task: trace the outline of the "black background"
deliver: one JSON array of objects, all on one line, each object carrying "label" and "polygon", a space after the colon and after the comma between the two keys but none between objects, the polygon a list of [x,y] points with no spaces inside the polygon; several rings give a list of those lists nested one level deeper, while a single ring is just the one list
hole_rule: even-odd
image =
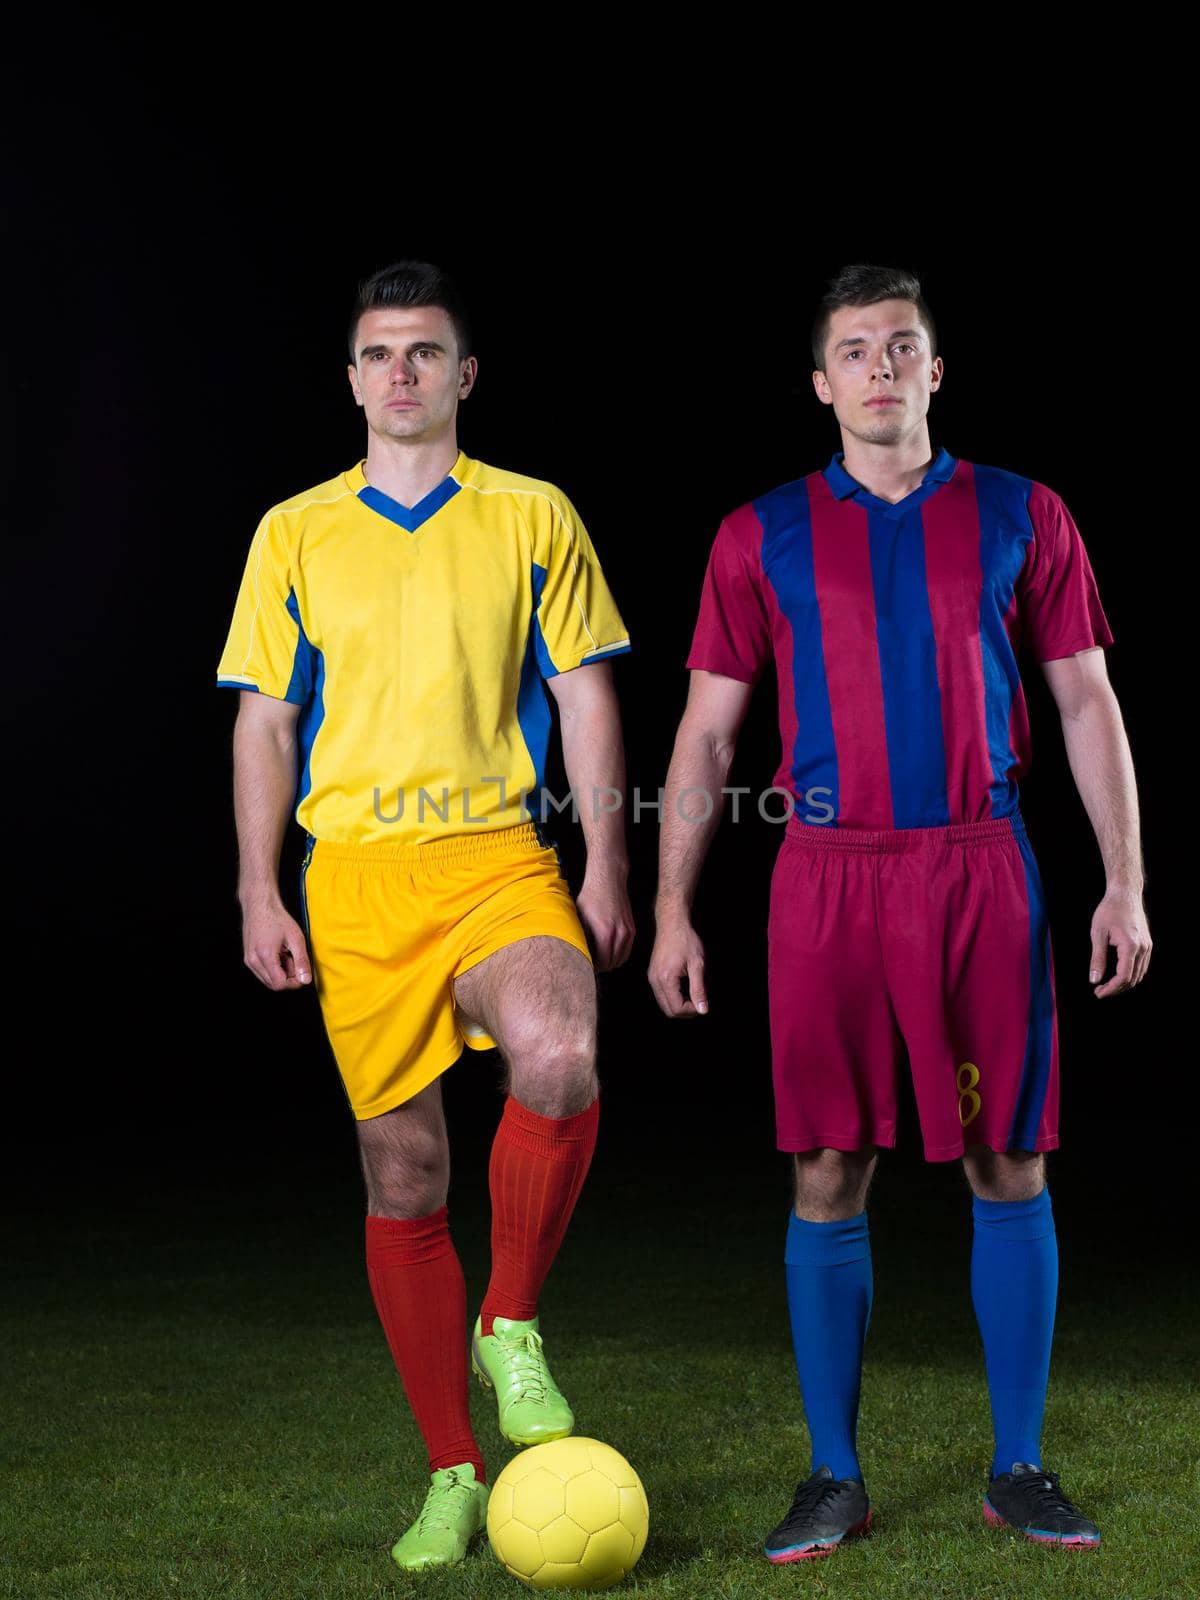
[{"label": "black background", "polygon": [[[928,172],[897,186],[882,163],[848,181],[831,149],[715,164],[678,130],[656,143],[497,147],[490,125],[402,93],[348,119],[344,100],[258,80],[249,66],[189,97],[144,36],[95,23],[56,78],[48,115],[64,137],[21,153],[10,257],[23,271],[10,303],[5,516],[10,633],[9,932],[13,1057],[14,1171],[67,1173],[90,1196],[132,1188],[151,1202],[183,1180],[218,1185],[269,1172],[298,1184],[354,1161],[352,1130],[313,994],[268,994],[241,965],[229,745],[237,696],[212,687],[246,551],[266,507],[345,468],[365,452],[364,428],[345,379],[345,320],[357,280],[401,255],[438,260],[456,276],[473,310],[481,377],[459,420],[467,454],[560,484],[583,514],[631,632],[635,652],[613,666],[627,724],[628,784],[652,794],[662,781],[686,688],[685,660],[709,543],[725,510],[824,463],[838,444],[833,419],[811,394],[807,331],[823,283],[848,259],[915,267],[937,318],[946,378],[931,412],[934,445],[1044,481],[1064,496],[1084,535],[1117,643],[1107,656],[1139,772],[1156,954],[1141,990],[1097,1004],[1087,984],[1090,915],[1104,888],[1098,853],[1063,755],[1056,714],[1035,667],[1026,672],[1036,758],[1022,801],[1051,904],[1063,1064],[1063,1164],[1100,1189],[1114,1176],[1138,1214],[1189,1182],[1160,1152],[1183,1130],[1189,1073],[1172,1012],[1183,932],[1170,902],[1192,834],[1175,753],[1187,744],[1192,688],[1167,653],[1181,640],[1181,557],[1192,540],[1172,423],[1191,379],[1162,343],[1173,324],[1160,268],[1178,244],[1144,172],[1114,190],[1109,174],[1057,160],[1044,196],[1015,178],[965,190]],[[709,951],[711,1016],[674,1025],[659,1015],[647,986],[656,831],[647,819],[630,833],[638,940],[627,968],[602,978],[603,1156],[661,1163],[664,1183],[726,1167],[783,1177],[771,1120],[765,977],[766,887],[779,830],[761,821],[723,829],[706,866],[696,917]],[[765,787],[778,759],[771,675],[757,692],[730,781]],[[445,1080],[455,1123],[476,1129],[499,1110],[493,1059],[468,1056]],[[301,833],[292,826],[282,876],[293,905]],[[920,1145],[910,1111],[896,1162],[917,1167]],[[577,888],[581,840],[559,825],[563,856]]]}]

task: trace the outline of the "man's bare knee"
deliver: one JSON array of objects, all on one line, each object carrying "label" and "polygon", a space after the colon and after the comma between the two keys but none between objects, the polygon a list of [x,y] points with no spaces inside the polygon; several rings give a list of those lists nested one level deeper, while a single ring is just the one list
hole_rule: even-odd
[{"label": "man's bare knee", "polygon": [[500,950],[466,974],[466,982],[456,979],[456,993],[465,1010],[484,1026],[501,1050],[507,1069],[507,1089],[519,1102],[538,1114],[559,1119],[585,1110],[599,1093],[596,1071],[596,1001],[594,973],[586,957],[563,941],[547,936],[533,936]]},{"label": "man's bare knee", "polygon": [[828,1148],[796,1153],[794,1157],[795,1194],[794,1213],[803,1220],[818,1222],[844,1220],[858,1215],[865,1207],[867,1194],[878,1154],[873,1146],[862,1150],[842,1151]]},{"label": "man's bare knee", "polygon": [[979,1198],[992,1201],[1021,1201],[1035,1198],[1045,1186],[1045,1162],[1042,1153],[1018,1150],[995,1152],[984,1146],[970,1146],[963,1156],[964,1171],[973,1193]]},{"label": "man's bare knee", "polygon": [[369,1215],[397,1218],[414,1218],[428,1216],[446,1203],[449,1180],[449,1152],[433,1143],[409,1145],[405,1150],[369,1148],[359,1140]]},{"label": "man's bare knee", "polygon": [[440,1085],[435,1083],[412,1100],[391,1111],[357,1123],[361,1162],[366,1186],[369,1215],[397,1218],[414,1218],[430,1215],[446,1202],[449,1179],[449,1146],[441,1106]]},{"label": "man's bare knee", "polygon": [[522,1104],[541,1115],[556,1118],[571,1116],[586,1109],[598,1095],[594,1035],[564,1026],[560,1031],[518,1043],[507,1058],[509,1092]]}]

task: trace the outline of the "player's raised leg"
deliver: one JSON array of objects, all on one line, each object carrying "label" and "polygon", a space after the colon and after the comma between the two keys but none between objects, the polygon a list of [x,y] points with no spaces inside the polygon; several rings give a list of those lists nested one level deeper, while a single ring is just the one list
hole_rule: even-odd
[{"label": "player's raised leg", "polygon": [[508,1066],[508,1096],[492,1148],[489,1175],[492,1209],[492,1272],[472,1341],[472,1363],[482,1382],[496,1390],[501,1433],[517,1444],[531,1444],[568,1435],[575,1425],[571,1409],[549,1373],[542,1347],[537,1308],[541,1288],[557,1254],[591,1162],[598,1125],[595,985],[591,964],[581,951],[555,937],[535,936],[519,940],[489,955],[455,980],[455,997],[461,1011],[494,1038]]},{"label": "player's raised leg", "polygon": [[449,1175],[449,1150],[438,1080],[392,1111],[356,1123],[367,1193],[366,1246],[369,1282],[394,1360],[428,1451],[431,1485],[419,1517],[393,1548],[393,1557],[404,1568],[449,1565],[462,1560],[471,1537],[484,1525],[488,1495],[482,1455],[472,1432],[468,1410],[467,1365],[462,1336],[467,1314],[463,1272],[449,1233],[446,1203]]},{"label": "player's raised leg", "polygon": [[1040,1444],[1057,1296],[1058,1260],[1054,1222],[1041,1154],[1016,1149],[1002,1154],[978,1145],[965,1152],[964,1167],[973,1192],[974,1237],[971,1270],[972,1297],[983,1342],[995,1436],[995,1449],[984,1507],[986,1521],[1011,1525],[1035,1542],[1085,1548],[1099,1545],[1100,1530],[1064,1496],[1056,1474],[1043,1471]]},{"label": "player's raised leg", "polygon": [[797,1369],[812,1446],[811,1476],[798,1485],[788,1514],[766,1539],[765,1551],[771,1562],[784,1563],[831,1553],[845,1537],[864,1531],[872,1517],[857,1453],[856,1432],[863,1352],[872,1299],[873,1279],[865,1200],[877,1156],[873,1148],[849,1152],[823,1148],[795,1154],[795,1204],[789,1223],[785,1255],[789,1311]]}]

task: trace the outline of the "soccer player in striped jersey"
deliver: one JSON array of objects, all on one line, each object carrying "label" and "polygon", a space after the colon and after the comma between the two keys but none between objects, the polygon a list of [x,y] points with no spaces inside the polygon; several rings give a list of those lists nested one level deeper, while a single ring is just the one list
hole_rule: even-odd
[{"label": "soccer player in striped jersey", "polygon": [[[583,523],[557,487],[467,458],[457,444],[457,413],[478,372],[461,297],[447,275],[427,263],[399,262],[363,284],[351,319],[349,383],[367,423],[367,456],[342,473],[271,508],[254,534],[217,681],[241,692],[233,745],[245,962],[266,987],[283,992],[313,983],[356,1126],[367,1192],[366,1261],[375,1304],[428,1453],[431,1480],[421,1513],[391,1552],[402,1568],[454,1565],[484,1525],[487,1497],[483,1457],[468,1419],[465,1284],[446,1220],[449,1155],[439,1078],[464,1050],[500,1047],[509,1091],[491,1152],[492,1269],[470,1346],[471,1365],[497,1398],[501,1433],[522,1445],[569,1435],[575,1418],[547,1368],[536,1305],[592,1159],[598,1115],[594,965],[605,970],[626,960],[633,936],[622,813],[608,803],[579,807],[589,858],[577,903],[535,819],[551,725],[544,682],[559,704],[566,774],[576,795],[623,789],[623,748],[609,660],[630,644]],[[299,893],[303,928],[285,907],[277,879],[280,846],[291,810],[308,837]]]},{"label": "soccer player in striped jersey", "polygon": [[1104,667],[1111,638],[1085,547],[1063,500],[1045,485],[932,448],[926,414],[943,375],[931,314],[911,273],[854,265],[834,279],[814,322],[814,389],[839,422],[842,448],[826,466],[729,513],[713,542],[690,656],[691,685],[666,784],[651,986],[670,1017],[708,1011],[703,945],[691,921],[691,903],[754,682],[774,659],[783,755],[774,781],[791,808],[771,880],[768,984],[778,1147],[794,1154],[795,1196],[784,1254],[794,1350],[813,1451],[812,1470],[764,1548],[773,1563],[827,1554],[872,1518],[855,1441],[862,1355],[873,1289],[865,1199],[879,1148],[895,1144],[897,1066],[907,1049],[927,1160],[962,1160],[974,1199],[971,1288],[984,1351],[996,1439],[983,1515],[1048,1544],[1095,1548],[1101,1536],[1042,1465],[1040,1438],[1057,1290],[1057,1249],[1043,1154],[1057,1147],[1058,1060],[1053,967],[1042,886],[1018,805],[1018,782],[1030,763],[1030,737],[1017,653],[1039,664],[1059,708],[1070,764],[1103,857],[1108,887],[1091,920],[1091,984],[1102,999],[1140,983],[1149,960],[1134,774],[1120,713]]}]

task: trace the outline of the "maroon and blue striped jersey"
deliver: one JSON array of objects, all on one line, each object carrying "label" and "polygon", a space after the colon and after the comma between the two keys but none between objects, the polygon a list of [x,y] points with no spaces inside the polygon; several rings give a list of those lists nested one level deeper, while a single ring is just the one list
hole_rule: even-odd
[{"label": "maroon and blue striped jersey", "polygon": [[894,505],[871,494],[850,476],[839,453],[826,468],[774,490],[725,516],[713,544],[688,665],[753,684],[773,653],[777,669],[782,757],[774,784],[791,793],[804,820],[863,830],[932,827],[1012,816],[1018,809],[1018,783],[1030,765],[1030,731],[1017,657],[1023,649],[1040,663],[1113,642],[1089,560],[1076,525],[1060,497],[1044,485],[999,469],[955,459],[942,449],[919,487]]}]

